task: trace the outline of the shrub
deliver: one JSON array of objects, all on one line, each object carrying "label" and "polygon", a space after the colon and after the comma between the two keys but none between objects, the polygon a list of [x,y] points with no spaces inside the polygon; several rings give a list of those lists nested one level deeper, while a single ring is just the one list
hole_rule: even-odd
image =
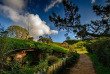
[{"label": "shrub", "polygon": [[84,41],[80,41],[72,45],[70,45],[70,48],[75,51],[75,50],[78,51],[86,51],[85,44],[86,46],[86,42]]},{"label": "shrub", "polygon": [[32,53],[28,53],[24,58],[23,61],[25,64],[27,61],[29,66],[33,61],[34,59],[34,57]]},{"label": "shrub", "polygon": [[50,65],[54,64],[54,63],[58,62],[58,58],[55,56],[50,56],[48,57],[47,58],[49,66]]},{"label": "shrub", "polygon": [[21,64],[17,62],[13,63],[8,64],[9,67],[7,71],[5,71],[5,70],[0,73],[2,74],[19,74],[21,72],[19,70],[21,66]]},{"label": "shrub", "polygon": [[38,65],[34,67],[34,69],[36,72],[39,71],[43,70],[43,69],[48,67],[48,61],[47,60],[43,61],[45,60],[41,60]]},{"label": "shrub", "polygon": [[103,66],[98,60],[96,56],[96,55],[88,53],[87,55],[90,57],[94,64],[94,67],[97,73],[98,74],[110,74],[110,68],[108,67]]},{"label": "shrub", "polygon": [[65,40],[67,41],[63,41],[66,42],[70,45],[74,44],[82,40]]},{"label": "shrub", "polygon": [[100,38],[96,40],[95,39],[92,43],[92,39],[91,41],[86,47],[89,53],[91,53],[95,54],[100,62],[104,65],[110,67],[110,38],[107,38],[103,37],[105,38]]}]

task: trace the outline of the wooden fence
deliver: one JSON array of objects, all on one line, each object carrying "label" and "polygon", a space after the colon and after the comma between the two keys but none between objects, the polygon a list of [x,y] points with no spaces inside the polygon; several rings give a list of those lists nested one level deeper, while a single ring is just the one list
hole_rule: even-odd
[{"label": "wooden fence", "polygon": [[62,61],[58,62],[57,63],[52,65],[45,69],[45,68],[41,71],[39,71],[36,73],[33,74],[57,74],[58,72],[59,71],[64,68],[68,65],[71,59],[71,57],[65,57],[67,58],[63,58]]}]

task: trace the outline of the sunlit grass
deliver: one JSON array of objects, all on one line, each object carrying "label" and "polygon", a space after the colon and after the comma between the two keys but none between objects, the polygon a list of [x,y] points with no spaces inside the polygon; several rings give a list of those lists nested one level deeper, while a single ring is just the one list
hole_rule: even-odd
[{"label": "sunlit grass", "polygon": [[89,52],[85,50],[83,51],[76,51],[78,52],[87,53]]}]

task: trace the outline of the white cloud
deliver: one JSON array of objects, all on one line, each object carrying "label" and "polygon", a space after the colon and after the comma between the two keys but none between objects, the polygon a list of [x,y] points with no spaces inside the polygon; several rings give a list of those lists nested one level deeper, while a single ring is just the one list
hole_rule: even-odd
[{"label": "white cloud", "polygon": [[58,3],[60,3],[64,0],[53,0],[55,1],[52,0],[50,4],[51,5],[46,6],[45,10],[44,11],[46,12],[53,7]]},{"label": "white cloud", "polygon": [[92,0],[91,3],[95,3],[96,0]]},{"label": "white cloud", "polygon": [[[24,6],[22,5],[23,4],[24,4],[22,1],[23,0],[19,0],[20,1],[22,2],[18,2],[21,3],[22,3],[21,6],[22,4],[21,8],[19,5],[17,5],[13,4],[13,2],[10,3],[9,1],[10,4],[8,4],[7,3],[8,0],[7,1],[5,0],[6,2],[6,3],[3,1],[5,5],[0,5],[0,12],[3,12],[4,15],[10,19],[17,25],[21,26],[27,29],[29,25],[29,28],[30,36],[34,37],[35,40],[37,40],[37,37],[40,36],[47,34],[49,35],[52,34],[56,34],[59,32],[55,30],[50,30],[50,27],[46,25],[46,22],[41,20],[38,14],[34,15],[35,14],[26,13],[23,15],[22,16],[21,12],[16,11],[16,9],[15,8],[19,8],[21,10],[22,10]],[[14,8],[12,7],[13,6],[14,6],[16,7]],[[12,6],[11,6],[9,5],[12,4]],[[13,0],[9,0],[11,1],[13,1]],[[18,1],[18,0],[16,0],[14,1]]]},{"label": "white cloud", "polygon": [[40,36],[41,36],[45,34],[51,35],[49,34],[57,34],[58,32],[59,31],[51,30],[50,30],[49,26],[46,25],[46,22],[42,21],[39,16],[40,15],[36,15],[30,14],[28,16],[28,20],[30,27],[29,25],[30,29],[30,34],[35,37],[37,36],[35,35]]},{"label": "white cloud", "polygon": [[17,11],[21,11],[25,6],[26,5],[24,0],[2,0],[3,4],[8,6],[9,7],[10,7],[15,10]]}]

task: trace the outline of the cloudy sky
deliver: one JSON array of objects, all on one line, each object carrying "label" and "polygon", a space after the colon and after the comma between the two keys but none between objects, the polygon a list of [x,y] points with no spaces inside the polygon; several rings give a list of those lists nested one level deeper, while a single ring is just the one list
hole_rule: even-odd
[{"label": "cloudy sky", "polygon": [[[54,42],[63,42],[65,40],[64,33],[65,35],[65,31],[58,31],[58,28],[55,27],[53,23],[49,21],[49,15],[51,15],[53,11],[57,14],[63,17],[64,17],[64,9],[62,4],[62,0],[0,0],[0,23],[6,26],[5,27],[5,28],[9,27],[11,25],[17,25],[21,26],[25,28],[27,28],[28,24],[30,27],[30,31],[31,37],[32,35],[35,39],[39,36],[41,36],[47,34],[51,36]],[[97,17],[93,11],[92,9],[92,5],[96,4],[100,5],[104,5],[104,1],[106,0],[70,0],[74,3],[79,7],[79,12],[81,15],[81,24],[91,23],[89,22],[92,20],[100,19],[100,17]],[[75,39],[73,33],[72,33],[68,35],[72,38],[70,39]]]}]

